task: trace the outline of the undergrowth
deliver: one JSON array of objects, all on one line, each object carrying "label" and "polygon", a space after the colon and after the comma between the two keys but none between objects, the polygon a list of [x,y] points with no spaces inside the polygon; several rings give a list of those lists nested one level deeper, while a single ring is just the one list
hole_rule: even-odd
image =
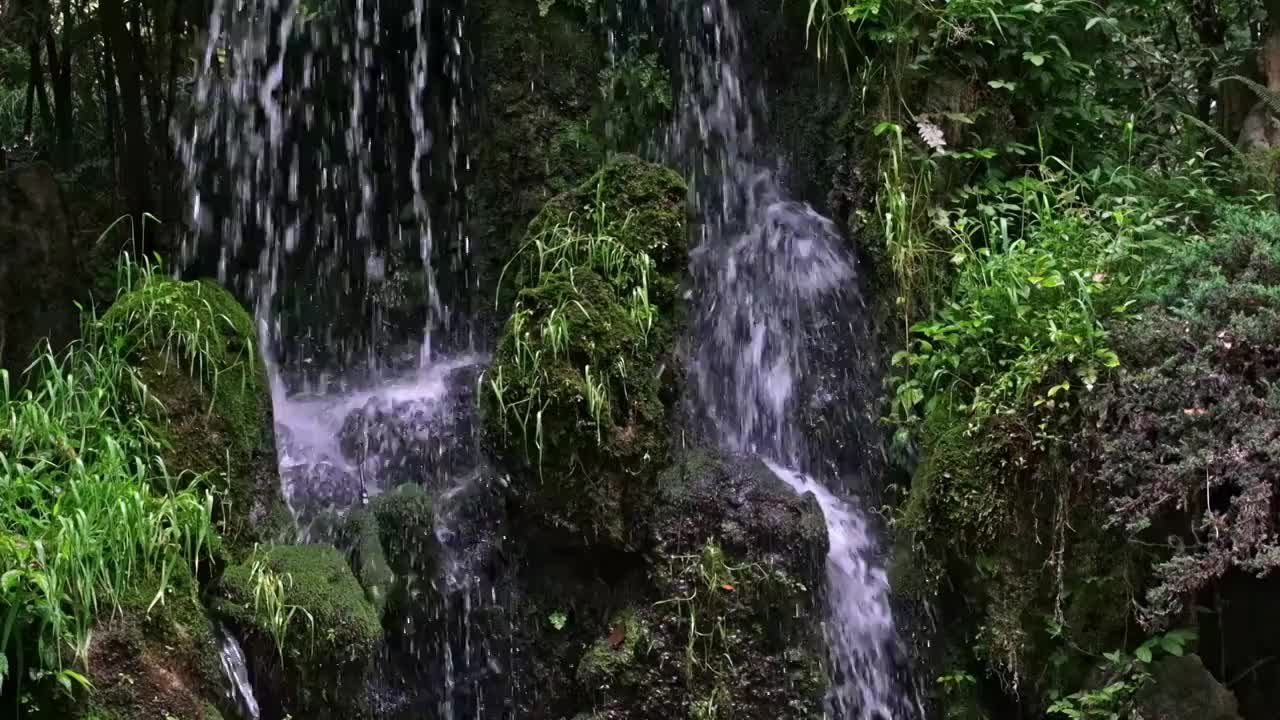
[{"label": "undergrowth", "polygon": [[[170,574],[180,565],[197,566],[219,540],[213,522],[214,495],[202,488],[202,476],[172,474],[160,459],[163,441],[146,419],[148,409],[156,402],[136,369],[126,359],[132,327],[105,324],[91,315],[84,323],[83,338],[61,353],[45,345],[28,370],[29,387],[15,393],[10,376],[0,370],[0,687],[28,676],[38,681],[51,677],[70,692],[89,681],[74,669],[87,659],[96,621],[118,609],[128,590],[146,579],[159,578],[159,588],[150,605],[163,602]],[[121,267],[121,292],[142,289],[164,280],[155,264],[125,260]],[[189,366],[200,366],[206,350],[198,342],[172,337],[173,358]]]}]

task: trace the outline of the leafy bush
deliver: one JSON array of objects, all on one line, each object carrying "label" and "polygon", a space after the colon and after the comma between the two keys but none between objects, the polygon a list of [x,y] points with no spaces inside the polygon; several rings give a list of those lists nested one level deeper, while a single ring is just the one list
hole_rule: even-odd
[{"label": "leafy bush", "polygon": [[954,243],[948,258],[955,269],[954,286],[936,315],[911,327],[916,336],[892,361],[899,368],[895,381],[892,418],[906,427],[915,427],[924,416],[937,412],[958,417],[1022,413],[1029,407],[1062,403],[1073,388],[1093,388],[1102,372],[1119,364],[1104,323],[1127,315],[1146,276],[1147,264],[1160,247],[1162,219],[1158,207],[1140,205],[1134,198],[1102,194],[1091,199],[1087,178],[1041,165],[1038,174],[968,189],[974,210],[963,205],[946,214],[945,229]]},{"label": "leafy bush", "polygon": [[1280,544],[1273,510],[1276,478],[1280,475],[1280,447],[1274,435],[1280,420],[1280,398],[1274,390],[1280,371],[1275,359],[1280,346],[1280,216],[1244,207],[1226,209],[1209,239],[1190,240],[1160,274],[1168,279],[1148,295],[1154,305],[1116,331],[1117,348],[1126,368],[1096,399],[1093,433],[1103,483],[1111,492],[1111,523],[1164,548],[1167,559],[1155,567],[1155,583],[1147,593],[1146,621],[1157,627],[1178,616],[1187,597],[1234,568],[1261,575],[1280,567]]}]

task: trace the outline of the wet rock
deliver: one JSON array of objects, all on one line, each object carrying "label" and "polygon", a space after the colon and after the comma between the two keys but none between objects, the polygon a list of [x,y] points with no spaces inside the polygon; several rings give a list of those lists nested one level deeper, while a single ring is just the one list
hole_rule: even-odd
[{"label": "wet rock", "polygon": [[1152,681],[1138,692],[1137,703],[1141,717],[1145,720],[1240,720],[1236,697],[1231,691],[1216,680],[1205,667],[1199,656],[1193,654],[1180,657],[1165,657],[1151,667]]},{"label": "wet rock", "polygon": [[822,513],[812,496],[799,497],[758,461],[695,452],[661,475],[657,502],[651,510],[652,558],[648,570],[648,600],[615,614],[576,665],[580,689],[591,701],[592,718],[728,717],[767,720],[821,716],[826,679],[814,615],[819,607],[827,542]]},{"label": "wet rock", "polygon": [[375,396],[345,418],[339,436],[340,446],[348,462],[359,468],[363,477],[375,479],[377,489],[389,489],[407,483],[416,483],[438,489],[447,486],[450,478],[464,476],[474,469],[476,450],[474,419],[475,387],[480,371],[478,367],[464,367],[448,374],[445,379],[446,389],[439,397],[402,399]]}]

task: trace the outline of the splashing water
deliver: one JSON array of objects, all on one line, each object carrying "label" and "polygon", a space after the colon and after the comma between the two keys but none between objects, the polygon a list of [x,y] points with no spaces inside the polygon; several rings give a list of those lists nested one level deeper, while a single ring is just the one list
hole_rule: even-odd
[{"label": "splashing water", "polygon": [[856,340],[841,316],[861,309],[856,292],[856,264],[834,224],[806,204],[789,200],[775,172],[758,159],[756,116],[764,110],[763,94],[743,83],[743,30],[729,0],[708,0],[676,10],[683,40],[682,65],[686,87],[679,115],[668,140],[671,151],[690,168],[692,200],[702,218],[701,237],[690,259],[694,282],[691,366],[694,412],[704,431],[730,450],[762,455],[776,475],[799,493],[813,492],[823,510],[829,537],[826,637],[832,678],[828,714],[846,720],[882,720],[911,717],[913,710],[896,678],[900,654],[885,572],[875,564],[875,541],[862,510],[812,477],[790,468],[820,467],[839,471],[838,463],[811,442],[802,420],[823,402],[823,396],[847,394],[850,387],[822,388],[815,347]]}]

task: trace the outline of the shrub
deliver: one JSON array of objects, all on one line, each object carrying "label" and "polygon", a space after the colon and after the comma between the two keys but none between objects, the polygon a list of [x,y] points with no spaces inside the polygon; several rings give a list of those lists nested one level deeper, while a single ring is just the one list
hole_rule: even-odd
[{"label": "shrub", "polygon": [[1155,584],[1148,590],[1145,621],[1159,627],[1182,611],[1184,599],[1234,568],[1261,575],[1280,567],[1280,545],[1273,511],[1276,477],[1280,476],[1280,444],[1275,437],[1280,418],[1280,397],[1273,388],[1280,376],[1280,257],[1280,216],[1245,207],[1226,210],[1208,239],[1190,241],[1163,272],[1170,279],[1149,295],[1154,305],[1116,331],[1117,349],[1127,367],[1096,399],[1093,432],[1102,480],[1112,496],[1109,506],[1111,523],[1164,548],[1167,559],[1155,566]]}]

